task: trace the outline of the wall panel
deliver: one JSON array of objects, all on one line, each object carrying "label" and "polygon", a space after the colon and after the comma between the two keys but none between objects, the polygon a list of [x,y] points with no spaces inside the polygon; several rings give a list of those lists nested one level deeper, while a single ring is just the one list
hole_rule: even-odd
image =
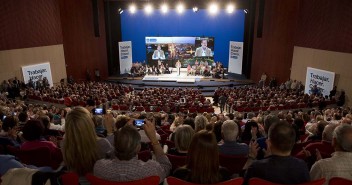
[{"label": "wall panel", "polygon": [[352,53],[352,0],[300,0],[298,24],[296,32],[296,36],[295,45],[298,46],[332,51],[345,52]]},{"label": "wall panel", "polygon": [[[294,37],[296,25],[299,2],[298,0],[287,0],[283,1],[279,0],[266,0],[265,3],[263,29],[262,39],[255,37],[253,43],[253,49],[251,71],[251,79],[257,82],[263,72],[267,72],[268,78],[275,76],[279,82],[286,81],[290,76],[290,69],[292,60],[294,41]],[[255,30],[258,28],[255,25]],[[257,35],[255,31],[254,35]]]},{"label": "wall panel", "polygon": [[59,5],[57,0],[0,0],[0,50],[5,50],[43,46],[62,44],[62,37],[60,17]]},{"label": "wall panel", "polygon": [[351,84],[352,74],[349,69],[352,69],[352,53],[347,53],[337,52],[307,48],[295,46],[294,49],[294,53],[292,63],[292,69],[291,78],[299,80],[305,83],[307,67],[311,67],[325,70],[335,72],[336,76],[335,77],[335,85],[337,85],[339,91],[343,89],[346,93],[347,98],[346,99],[346,103],[350,106],[352,105],[351,96],[352,92],[352,88]]},{"label": "wall panel", "polygon": [[64,53],[63,45],[57,45],[38,47],[20,49],[6,50],[0,51],[0,61],[2,61],[0,72],[0,79],[5,80],[16,77],[19,79],[23,80],[22,70],[21,67],[24,66],[37,64],[41,63],[50,62],[52,76],[54,84],[59,82],[61,78],[66,78],[66,73]]},{"label": "wall panel", "polygon": [[66,70],[68,76],[72,75],[74,79],[79,80],[85,79],[86,71],[89,70],[93,77],[95,68],[100,70],[101,77],[106,78],[108,73],[106,43],[104,13],[104,5],[103,0],[98,0],[99,16],[99,21],[100,37],[95,37],[94,34],[93,17],[92,0],[58,0],[60,4],[60,9],[62,28],[65,59],[67,66]]}]

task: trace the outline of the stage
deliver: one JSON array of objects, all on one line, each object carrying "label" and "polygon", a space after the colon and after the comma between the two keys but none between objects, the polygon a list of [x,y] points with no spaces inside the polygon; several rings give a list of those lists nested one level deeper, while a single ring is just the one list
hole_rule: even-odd
[{"label": "stage", "polygon": [[248,79],[243,75],[236,74],[232,73],[225,73],[225,79],[219,79],[210,77],[206,77],[198,75],[187,75],[187,68],[181,68],[181,72],[178,76],[176,68],[173,68],[171,74],[150,75],[146,75],[142,77],[133,77],[129,74],[118,75],[112,76],[107,79],[108,82],[127,84],[131,85],[136,90],[142,90],[145,88],[159,87],[166,88],[195,88],[200,89],[205,96],[211,96],[217,87],[236,87],[246,85],[251,85],[255,83]]}]

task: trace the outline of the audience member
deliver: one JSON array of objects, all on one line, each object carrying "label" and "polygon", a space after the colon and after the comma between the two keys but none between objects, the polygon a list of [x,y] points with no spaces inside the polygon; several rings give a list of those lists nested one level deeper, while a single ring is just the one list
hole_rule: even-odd
[{"label": "audience member", "polygon": [[187,156],[188,151],[191,143],[192,138],[195,132],[194,131],[192,127],[188,125],[182,125],[177,128],[174,134],[175,136],[175,148],[172,148],[168,150],[168,154],[180,156]]},{"label": "audience member", "polygon": [[149,176],[160,176],[160,183],[167,177],[171,169],[171,164],[169,160],[163,151],[156,137],[155,130],[155,125],[147,120],[143,127],[144,131],[149,138],[152,144],[156,160],[150,160],[146,162],[137,159],[137,155],[141,148],[141,137],[136,128],[132,126],[128,125],[123,127],[116,132],[115,133],[115,154],[118,159],[104,159],[98,160],[94,166],[94,175],[100,178],[112,181],[116,181],[120,182],[131,181],[135,180],[142,179]]},{"label": "audience member", "polygon": [[17,147],[21,146],[20,145],[20,144],[17,133],[18,121],[17,117],[12,116],[8,116],[3,120],[2,127],[0,134],[0,144],[4,146],[9,145]]},{"label": "audience member", "polygon": [[[76,107],[67,114],[65,126],[65,133],[62,150],[64,161],[69,171],[77,172],[80,176],[84,176],[87,173],[93,172],[93,166],[97,160],[105,157],[107,153],[111,153],[112,147],[106,139],[99,139],[96,134],[91,114],[88,110],[82,107]],[[82,182],[87,181],[83,178],[80,178]]]},{"label": "audience member", "polygon": [[[295,130],[286,122],[282,121],[272,125],[269,130],[267,143],[268,147],[268,151],[272,154],[266,158],[261,160],[255,161],[249,167],[246,172],[245,177],[245,184],[247,184],[249,179],[253,177],[257,177],[274,183],[285,184],[298,184],[310,181],[309,172],[306,163],[302,160],[290,156],[291,151],[295,143]],[[252,152],[250,158],[256,157],[257,148],[251,148]]]},{"label": "audience member", "polygon": [[248,145],[247,145],[243,143],[239,143],[237,142],[239,129],[237,124],[232,120],[227,120],[222,124],[221,131],[223,138],[223,144],[219,145],[219,150],[220,154],[229,155],[248,155],[249,150]]},{"label": "audience member", "polygon": [[316,162],[312,167],[310,173],[312,180],[323,178],[327,179],[325,185],[327,185],[329,181],[332,177],[340,177],[352,180],[351,172],[352,170],[352,126],[350,125],[344,124],[339,126],[334,130],[332,144],[335,150],[331,158],[322,159]]},{"label": "audience member", "polygon": [[230,174],[226,169],[219,167],[219,159],[218,157],[219,153],[217,144],[216,139],[214,134],[205,130],[201,130],[195,134],[192,140],[189,150],[185,167],[182,167],[175,170],[173,174],[174,177],[190,182],[200,184],[214,184],[219,182],[228,180],[230,178]]}]

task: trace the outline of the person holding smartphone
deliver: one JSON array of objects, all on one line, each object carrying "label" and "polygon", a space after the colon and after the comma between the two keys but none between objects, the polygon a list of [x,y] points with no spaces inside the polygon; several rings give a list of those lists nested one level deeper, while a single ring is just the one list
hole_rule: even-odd
[{"label": "person holding smartphone", "polygon": [[160,182],[163,182],[165,178],[169,175],[171,168],[171,164],[169,160],[163,151],[158,141],[156,135],[155,124],[146,119],[143,125],[143,130],[151,142],[155,156],[155,160],[150,160],[146,162],[137,159],[137,155],[141,148],[141,137],[136,127],[131,125],[127,125],[115,132],[114,143],[116,159],[102,159],[97,161],[94,166],[94,175],[100,178],[112,181],[122,182],[138,180],[151,176],[160,176]]}]

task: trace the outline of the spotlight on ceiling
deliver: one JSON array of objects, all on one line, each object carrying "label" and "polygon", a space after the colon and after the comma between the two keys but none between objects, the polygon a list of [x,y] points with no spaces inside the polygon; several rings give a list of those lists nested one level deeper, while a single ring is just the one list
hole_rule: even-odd
[{"label": "spotlight on ceiling", "polygon": [[213,2],[215,3],[212,3],[210,4],[208,10],[209,8],[209,13],[214,15],[218,12],[219,8],[217,3]]},{"label": "spotlight on ceiling", "polygon": [[163,4],[162,4],[160,8],[162,13],[167,13],[169,8],[168,9],[168,5],[165,3]]},{"label": "spotlight on ceiling", "polygon": [[185,8],[183,4],[181,3],[179,3],[176,7],[176,11],[180,14],[184,12]]},{"label": "spotlight on ceiling", "polygon": [[232,4],[228,4],[226,8],[226,12],[230,14],[234,12],[235,8],[236,7]]},{"label": "spotlight on ceiling", "polygon": [[192,8],[193,12],[198,12],[198,8],[199,7],[195,6]]},{"label": "spotlight on ceiling", "polygon": [[248,9],[244,9],[243,11],[247,14],[248,13]]},{"label": "spotlight on ceiling", "polygon": [[124,13],[123,12],[123,11],[120,7],[118,10],[119,15],[120,14]]},{"label": "spotlight on ceiling", "polygon": [[137,9],[135,5],[133,4],[132,3],[129,7],[129,11],[132,15],[133,14],[135,13]]},{"label": "spotlight on ceiling", "polygon": [[147,4],[144,8],[146,14],[151,14],[153,10],[153,6],[151,4]]}]

